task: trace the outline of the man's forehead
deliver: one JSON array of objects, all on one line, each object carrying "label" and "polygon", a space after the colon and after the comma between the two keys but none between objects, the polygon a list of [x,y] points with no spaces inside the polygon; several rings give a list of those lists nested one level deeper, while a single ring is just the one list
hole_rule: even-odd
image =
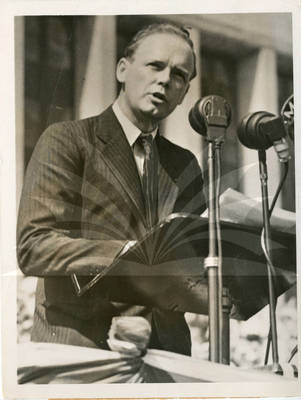
[{"label": "man's forehead", "polygon": [[143,38],[137,43],[137,47],[134,53],[134,57],[156,58],[156,56],[161,57],[170,53],[176,51],[179,57],[183,62],[193,60],[193,53],[191,48],[187,42],[184,39],[177,35],[172,33],[159,32],[157,33],[153,33]]}]

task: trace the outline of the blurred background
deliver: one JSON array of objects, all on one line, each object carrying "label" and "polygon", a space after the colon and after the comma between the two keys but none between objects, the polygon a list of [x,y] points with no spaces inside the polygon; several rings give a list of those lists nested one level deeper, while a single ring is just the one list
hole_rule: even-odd
[{"label": "blurred background", "polygon": [[[15,16],[16,128],[17,201],[19,199],[26,167],[39,136],[52,123],[64,120],[82,118],[98,114],[113,102],[119,91],[115,76],[115,66],[129,40],[142,26],[155,22],[169,21],[183,25],[189,29],[196,50],[198,75],[191,83],[191,87],[182,105],[162,124],[161,131],[170,140],[193,151],[206,175],[206,144],[201,136],[197,135],[188,124],[188,112],[199,98],[211,94],[223,96],[231,104],[232,120],[222,150],[222,191],[230,187],[240,191],[253,198],[260,198],[260,183],[258,173],[257,152],[241,146],[237,138],[237,127],[245,113],[264,110],[278,115],[284,102],[293,92],[292,22],[290,13],[260,14],[165,15],[91,16]],[[249,367],[262,364],[268,329],[268,313],[266,308],[246,322],[231,321],[231,356],[233,364]],[[297,340],[296,293],[294,288],[280,298],[278,310],[279,347],[281,360],[286,362]],[[34,303],[35,278],[19,278],[18,290],[18,329],[20,342],[29,340]],[[207,317],[187,314],[193,338],[193,355],[208,359],[208,346]],[[295,211],[295,199],[294,148],[290,141],[292,158],[288,178],[277,205],[287,210]],[[280,165],[274,150],[270,148],[268,152],[269,192],[272,197],[279,182],[281,172]]]}]

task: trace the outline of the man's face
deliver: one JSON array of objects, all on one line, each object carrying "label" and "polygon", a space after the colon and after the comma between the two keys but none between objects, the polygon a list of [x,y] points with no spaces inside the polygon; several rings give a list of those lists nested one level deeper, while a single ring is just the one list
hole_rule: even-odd
[{"label": "man's face", "polygon": [[123,83],[124,88],[123,97],[123,105],[129,118],[137,121],[145,119],[156,122],[165,118],[174,110],[177,105],[181,103],[189,87],[189,80],[193,72],[193,56],[192,51],[188,44],[182,38],[172,34],[164,33],[156,33],[145,38],[138,46],[133,56],[130,60],[124,58],[120,60],[117,69],[117,77],[119,81]]}]

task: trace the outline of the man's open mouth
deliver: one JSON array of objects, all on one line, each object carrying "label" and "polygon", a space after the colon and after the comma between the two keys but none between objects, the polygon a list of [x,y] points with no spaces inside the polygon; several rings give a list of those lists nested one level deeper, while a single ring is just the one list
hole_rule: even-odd
[{"label": "man's open mouth", "polygon": [[160,102],[166,102],[167,100],[166,96],[162,93],[158,92],[153,92],[155,93],[151,93],[152,97],[159,101]]}]

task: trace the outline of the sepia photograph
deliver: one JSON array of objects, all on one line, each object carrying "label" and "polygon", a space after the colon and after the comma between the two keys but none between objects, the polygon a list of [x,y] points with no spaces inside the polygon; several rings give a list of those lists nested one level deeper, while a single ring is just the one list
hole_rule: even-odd
[{"label": "sepia photograph", "polygon": [[[2,323],[2,336],[13,348],[14,371],[10,367],[10,384],[23,399],[43,393],[57,397],[103,394],[107,397],[189,395],[227,395],[235,388],[237,396],[257,393],[284,394],[296,393],[300,383],[298,377],[298,318],[296,222],[297,210],[296,192],[294,91],[293,12],[272,12],[81,14],[18,14],[13,16],[15,150],[14,155],[15,202],[14,225],[15,243],[9,253],[15,268],[6,269],[7,282],[14,282],[15,303],[7,320],[13,328],[10,340]],[[255,389],[245,394],[248,386]]]}]

